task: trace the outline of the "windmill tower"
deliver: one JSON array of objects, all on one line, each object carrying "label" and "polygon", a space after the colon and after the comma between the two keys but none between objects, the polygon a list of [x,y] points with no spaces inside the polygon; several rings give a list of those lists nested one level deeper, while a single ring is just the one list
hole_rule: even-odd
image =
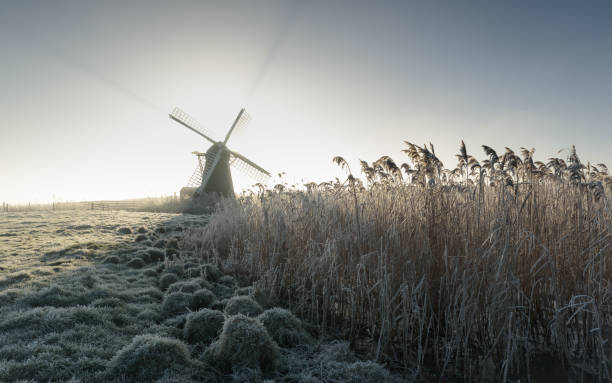
[{"label": "windmill tower", "polygon": [[246,125],[250,118],[244,109],[241,109],[226,135],[223,141],[215,141],[202,131],[204,130],[197,121],[179,108],[175,108],[169,117],[212,143],[206,153],[194,152],[198,158],[199,165],[191,180],[200,181],[193,195],[194,199],[202,196],[206,193],[217,193],[227,196],[233,196],[234,192],[230,166],[238,169],[257,181],[264,183],[271,176],[268,172],[244,156],[229,149],[226,145],[235,128]]}]

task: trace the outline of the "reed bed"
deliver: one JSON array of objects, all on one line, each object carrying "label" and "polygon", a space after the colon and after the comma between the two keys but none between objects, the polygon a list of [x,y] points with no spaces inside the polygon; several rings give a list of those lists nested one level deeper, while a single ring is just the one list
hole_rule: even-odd
[{"label": "reed bed", "polygon": [[446,170],[436,156],[434,148],[406,143],[410,164],[397,165],[387,155],[371,164],[361,161],[364,182],[354,176],[343,159],[337,156],[333,161],[347,169],[347,181],[305,185],[305,189],[289,189],[282,185],[234,200],[223,201],[205,228],[188,233],[185,240],[201,257],[218,262],[241,279],[255,282],[257,292],[273,302],[288,306],[301,317],[319,325],[321,334],[340,333],[357,349],[396,368],[402,368],[416,380],[425,379],[434,371],[435,378],[472,381],[486,378],[503,382],[513,379],[529,379],[540,356],[551,357],[570,374],[607,382],[611,380],[612,338],[612,213],[610,198],[612,181],[604,165],[582,164],[573,148],[565,161],[556,157],[544,163],[533,160],[533,150],[516,154],[509,149],[501,156],[488,146],[482,146],[488,159],[478,162],[461,143],[457,169]]}]

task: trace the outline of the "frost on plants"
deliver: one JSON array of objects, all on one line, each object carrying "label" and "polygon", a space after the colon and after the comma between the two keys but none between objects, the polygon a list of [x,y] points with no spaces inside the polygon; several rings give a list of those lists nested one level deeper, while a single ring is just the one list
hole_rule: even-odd
[{"label": "frost on plants", "polygon": [[218,336],[223,326],[225,320],[225,316],[222,312],[205,308],[191,313],[187,316],[183,334],[185,340],[191,343],[195,343],[198,342],[208,344]]},{"label": "frost on plants", "polygon": [[256,319],[239,314],[231,317],[226,320],[221,334],[218,340],[211,344],[205,352],[205,358],[222,371],[227,373],[245,368],[260,370],[264,376],[270,376],[274,373],[279,355],[278,347],[261,323]]},{"label": "frost on plants", "polygon": [[225,308],[225,312],[229,315],[241,314],[252,317],[261,314],[263,310],[259,304],[254,300],[247,296],[237,296],[230,298]]},{"label": "frost on plants", "polygon": [[299,344],[306,344],[314,342],[309,334],[303,329],[301,321],[294,316],[290,311],[282,308],[275,308],[264,311],[258,318],[271,336],[277,343],[280,347],[292,347]]},{"label": "frost on plants", "polygon": [[189,366],[191,362],[190,354],[186,346],[179,340],[152,335],[147,335],[135,336],[132,342],[119,351],[111,360],[109,364],[112,375],[125,377],[127,380],[136,382],[149,381],[161,377],[169,370],[176,370]]},{"label": "frost on plants", "polygon": [[191,299],[192,295],[180,292],[177,292],[166,295],[163,301],[161,310],[164,317],[170,317],[178,315],[187,312],[191,305]]}]

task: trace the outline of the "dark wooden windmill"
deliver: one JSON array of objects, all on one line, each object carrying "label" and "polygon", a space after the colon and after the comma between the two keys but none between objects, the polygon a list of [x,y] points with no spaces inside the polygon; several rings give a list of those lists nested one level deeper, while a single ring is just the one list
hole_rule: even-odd
[{"label": "dark wooden windmill", "polygon": [[226,145],[232,133],[237,127],[246,125],[250,118],[244,109],[241,109],[226,135],[224,141],[215,141],[201,131],[203,130],[197,121],[179,108],[175,108],[169,117],[212,143],[211,147],[205,153],[195,152],[198,156],[199,160],[205,156],[204,169],[200,160],[201,182],[194,192],[193,197],[195,199],[209,193],[218,193],[225,196],[234,196],[234,191],[232,177],[230,167],[231,166],[240,170],[256,180],[258,182],[265,182],[270,177],[270,173],[247,158],[240,154],[229,149]]}]

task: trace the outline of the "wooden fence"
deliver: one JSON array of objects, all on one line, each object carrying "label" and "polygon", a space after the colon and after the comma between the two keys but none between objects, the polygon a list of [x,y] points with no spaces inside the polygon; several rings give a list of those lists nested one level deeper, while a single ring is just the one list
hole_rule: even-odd
[{"label": "wooden fence", "polygon": [[0,213],[5,212],[42,211],[57,210],[105,210],[109,211],[114,210],[141,211],[166,212],[179,212],[181,202],[177,196],[168,196],[168,197],[148,198],[129,200],[106,200],[73,202],[55,202],[47,204],[32,204],[10,205],[6,203],[2,203]]},{"label": "wooden fence", "polygon": [[133,211],[143,207],[145,205],[143,202],[133,201],[128,200],[122,201],[93,201],[89,202],[89,208],[92,210],[129,210]]}]

